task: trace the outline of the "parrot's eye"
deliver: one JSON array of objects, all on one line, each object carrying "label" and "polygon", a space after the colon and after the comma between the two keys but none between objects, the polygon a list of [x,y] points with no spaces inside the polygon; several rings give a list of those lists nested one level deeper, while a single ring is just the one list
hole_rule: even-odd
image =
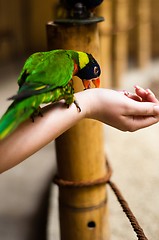
[{"label": "parrot's eye", "polygon": [[97,66],[95,66],[94,69],[94,74],[97,75],[99,74],[99,70]]}]

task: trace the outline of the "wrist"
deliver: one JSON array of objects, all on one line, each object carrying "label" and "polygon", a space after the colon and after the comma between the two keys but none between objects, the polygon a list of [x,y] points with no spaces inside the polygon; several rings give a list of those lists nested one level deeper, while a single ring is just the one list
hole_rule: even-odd
[{"label": "wrist", "polygon": [[76,98],[79,105],[81,109],[82,118],[93,118],[94,114],[95,105],[94,107],[96,96],[96,90],[98,89],[89,89],[85,90],[81,92],[79,92],[75,94],[75,98]]}]

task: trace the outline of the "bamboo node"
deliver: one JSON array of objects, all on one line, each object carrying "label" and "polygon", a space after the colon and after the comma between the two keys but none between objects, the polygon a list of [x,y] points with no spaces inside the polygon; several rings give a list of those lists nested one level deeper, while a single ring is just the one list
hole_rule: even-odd
[{"label": "bamboo node", "polygon": [[101,208],[106,205],[107,201],[106,197],[105,199],[96,205],[95,205],[84,207],[81,206],[81,207],[74,206],[66,203],[64,202],[60,199],[59,203],[61,207],[62,206],[64,208],[69,208],[71,211],[76,212],[87,212],[95,210]]}]

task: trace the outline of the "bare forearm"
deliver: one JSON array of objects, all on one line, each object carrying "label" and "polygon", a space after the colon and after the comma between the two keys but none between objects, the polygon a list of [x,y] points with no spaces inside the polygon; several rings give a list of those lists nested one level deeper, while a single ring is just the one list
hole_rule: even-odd
[{"label": "bare forearm", "polygon": [[75,124],[82,119],[85,115],[85,108],[84,99],[81,95],[81,93],[78,93],[78,98],[79,104],[82,110],[79,114],[74,103],[68,108],[61,102],[53,104],[43,108],[43,117],[36,117],[34,123],[29,119],[22,124],[9,136],[0,142],[0,173],[16,165],[34,153],[53,140]]}]

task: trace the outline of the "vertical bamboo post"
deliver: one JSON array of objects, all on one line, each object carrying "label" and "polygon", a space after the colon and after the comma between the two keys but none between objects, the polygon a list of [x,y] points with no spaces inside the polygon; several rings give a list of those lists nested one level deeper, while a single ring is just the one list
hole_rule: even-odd
[{"label": "vertical bamboo post", "polygon": [[113,47],[113,79],[114,87],[117,88],[120,86],[120,81],[122,73],[126,70],[127,66],[128,54],[128,40],[129,20],[129,5],[127,0],[115,0],[114,3],[114,28]]},{"label": "vertical bamboo post", "polygon": [[151,0],[137,0],[139,1],[138,10],[138,63],[140,67],[142,67],[149,63],[151,56]]},{"label": "vertical bamboo post", "polygon": [[105,18],[105,21],[101,23],[100,23],[99,27],[100,41],[102,51],[101,54],[101,59],[102,73],[102,77],[103,83],[105,87],[110,88],[112,87],[112,38],[113,22],[112,17],[113,19],[113,1],[111,0],[106,0],[99,6],[98,11],[98,13]]},{"label": "vertical bamboo post", "polygon": [[130,16],[129,14],[130,18],[130,24],[132,25],[132,29],[130,31],[128,35],[128,42],[129,56],[130,60],[133,64],[134,65],[138,64],[137,63],[137,21],[138,23],[137,18],[138,0],[135,0],[135,3],[134,0],[130,0],[129,2]]},{"label": "vertical bamboo post", "polygon": [[[107,170],[105,163],[103,137],[103,130],[102,126],[99,122],[91,120],[83,120],[65,133],[56,140],[57,163],[58,167],[58,173],[59,177],[65,180],[76,182],[81,181],[87,182],[90,181],[94,181],[106,175]],[[98,186],[76,188],[60,187],[59,190],[59,204],[60,218],[61,240],[82,240],[80,239],[89,240],[107,240],[109,236],[107,222],[107,198],[105,184]],[[100,52],[97,23],[94,23],[81,25],[55,24],[51,22],[47,24],[47,32],[49,49],[55,49],[59,48],[66,49],[71,49],[85,51],[93,54],[95,58],[99,61],[100,57]],[[80,80],[76,79],[75,81],[75,91],[79,91],[83,88]]]},{"label": "vertical bamboo post", "polygon": [[153,0],[151,3],[151,21],[152,25],[151,27],[152,35],[151,33],[152,38],[151,40],[153,43],[151,47],[152,49],[152,57],[155,58],[157,57],[158,59],[159,53],[159,43],[158,45],[159,39],[159,31],[156,29],[158,29],[159,15],[158,17],[159,1],[157,0]]}]

